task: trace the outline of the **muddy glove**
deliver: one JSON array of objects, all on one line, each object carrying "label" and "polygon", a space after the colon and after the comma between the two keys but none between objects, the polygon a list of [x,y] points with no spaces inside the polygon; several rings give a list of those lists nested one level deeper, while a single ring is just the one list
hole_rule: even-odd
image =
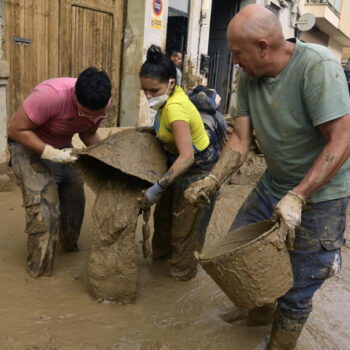
[{"label": "muddy glove", "polygon": [[156,183],[147,189],[144,195],[145,201],[149,206],[157,202],[160,198],[165,189],[165,188],[160,185],[158,181]]},{"label": "muddy glove", "polygon": [[41,156],[42,159],[46,159],[54,162],[66,164],[67,163],[74,163],[78,158],[78,156],[74,155],[73,154],[73,149],[71,148],[57,149],[47,144],[46,144],[45,148]]},{"label": "muddy glove", "polygon": [[186,190],[184,194],[189,203],[196,205],[200,207],[203,207],[209,204],[212,197],[218,190],[220,186],[219,182],[215,175],[210,174],[203,179],[198,181],[197,181],[189,186]]},{"label": "muddy glove", "polygon": [[212,197],[219,189],[223,182],[238,169],[243,163],[241,157],[241,153],[235,150],[229,147],[223,151],[218,162],[216,164],[208,176],[191,184],[185,191],[184,195],[190,204],[195,205],[199,207],[203,207],[207,205]]},{"label": "muddy glove", "polygon": [[271,219],[273,221],[280,221],[282,231],[286,232],[287,236],[287,246],[289,250],[293,250],[294,241],[295,237],[295,228],[300,225],[301,221],[302,206],[305,205],[306,201],[304,197],[290,190],[277,204],[274,209]]}]

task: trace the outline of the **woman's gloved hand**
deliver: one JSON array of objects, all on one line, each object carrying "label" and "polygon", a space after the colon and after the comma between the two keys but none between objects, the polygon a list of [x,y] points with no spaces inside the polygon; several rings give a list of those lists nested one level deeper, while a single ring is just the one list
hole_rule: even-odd
[{"label": "woman's gloved hand", "polygon": [[57,163],[61,163],[65,164],[70,163],[74,163],[78,158],[78,156],[73,154],[73,149],[71,148],[57,149],[47,144],[46,144],[45,148],[41,156],[42,159],[46,159]]},{"label": "woman's gloved hand", "polygon": [[281,230],[287,234],[287,246],[289,250],[293,250],[293,246],[295,237],[295,228],[301,224],[302,207],[306,204],[306,200],[303,196],[292,191],[289,191],[277,204],[274,209],[271,219],[273,221],[279,221],[281,226]]},{"label": "woman's gloved hand", "polygon": [[160,198],[165,189],[165,188],[160,185],[158,181],[156,183],[147,189],[144,195],[144,205],[149,206],[150,206],[158,201]]}]

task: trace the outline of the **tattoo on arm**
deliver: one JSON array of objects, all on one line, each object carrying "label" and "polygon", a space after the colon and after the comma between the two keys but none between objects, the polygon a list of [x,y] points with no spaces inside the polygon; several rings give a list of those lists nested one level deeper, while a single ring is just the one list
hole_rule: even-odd
[{"label": "tattoo on arm", "polygon": [[167,173],[165,174],[161,180],[159,180],[159,185],[163,187],[167,187],[169,183],[170,183],[173,176],[175,172],[173,169],[169,169]]},{"label": "tattoo on arm", "polygon": [[325,157],[325,161],[329,162],[333,162],[335,158],[331,153],[327,153]]}]

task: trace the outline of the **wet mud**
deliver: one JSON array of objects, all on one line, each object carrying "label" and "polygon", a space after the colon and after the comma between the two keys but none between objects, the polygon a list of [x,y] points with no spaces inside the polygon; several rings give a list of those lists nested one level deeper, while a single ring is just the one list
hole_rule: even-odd
[{"label": "wet mud", "polygon": [[[135,244],[135,234],[140,208],[139,198],[150,183],[154,182],[163,175],[166,169],[166,159],[155,138],[149,134],[136,132],[135,129],[126,129],[108,137],[100,143],[88,148],[80,153],[77,166],[82,172],[86,182],[94,192],[96,197],[92,210],[93,230],[91,241],[91,251],[89,255],[87,273],[88,289],[92,295],[99,299],[115,301],[125,303],[135,302],[136,298],[138,274]],[[149,228],[146,223],[143,227],[143,244],[144,256],[149,252]],[[147,211],[143,217],[147,219]]]},{"label": "wet mud", "polygon": [[[142,217],[138,218],[135,241],[138,282],[136,303],[126,305],[96,300],[87,293],[86,271],[90,254],[93,229],[92,208],[95,201],[95,193],[86,187],[87,202],[86,213],[79,241],[80,250],[76,252],[65,252],[58,246],[52,278],[44,277],[34,280],[26,273],[26,241],[24,213],[20,191],[16,188],[11,192],[0,193],[0,350],[58,350],[173,349],[206,349],[255,350],[265,342],[270,326],[252,326],[247,319],[247,314],[238,309],[204,270],[200,268],[197,277],[190,281],[184,282],[175,281],[167,276],[169,266],[166,260],[154,262],[150,257],[144,260],[142,250]],[[295,350],[348,350],[350,341],[350,246],[348,242],[342,251],[342,271],[335,277],[327,281],[315,295],[313,309]],[[237,210],[254,185],[243,178],[241,184],[223,185],[208,229],[205,250],[225,235]],[[348,221],[346,234],[349,238],[350,225]],[[152,233],[152,218],[150,224]]]},{"label": "wet mud", "polygon": [[137,199],[145,185],[137,179],[128,179],[128,176],[121,174],[114,174],[113,178],[106,181],[102,181],[96,194],[96,199],[92,209],[93,227],[93,232],[91,240],[91,250],[88,261],[88,284],[89,290],[96,298],[111,300],[126,303],[135,301],[137,288],[137,264],[135,244],[135,232],[140,208]]}]

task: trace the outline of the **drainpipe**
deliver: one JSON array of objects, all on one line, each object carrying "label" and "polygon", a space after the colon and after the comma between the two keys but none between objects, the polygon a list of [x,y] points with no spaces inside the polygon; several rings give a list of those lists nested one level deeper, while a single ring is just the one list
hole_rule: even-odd
[{"label": "drainpipe", "polygon": [[[207,53],[208,53],[209,34],[210,18],[211,12],[211,8],[212,0],[202,0],[201,7],[200,28],[199,41],[197,57],[198,61],[200,74],[204,75],[207,73],[208,57]],[[206,34],[207,35],[205,38],[202,36]],[[207,27],[205,32],[204,28]]]}]

